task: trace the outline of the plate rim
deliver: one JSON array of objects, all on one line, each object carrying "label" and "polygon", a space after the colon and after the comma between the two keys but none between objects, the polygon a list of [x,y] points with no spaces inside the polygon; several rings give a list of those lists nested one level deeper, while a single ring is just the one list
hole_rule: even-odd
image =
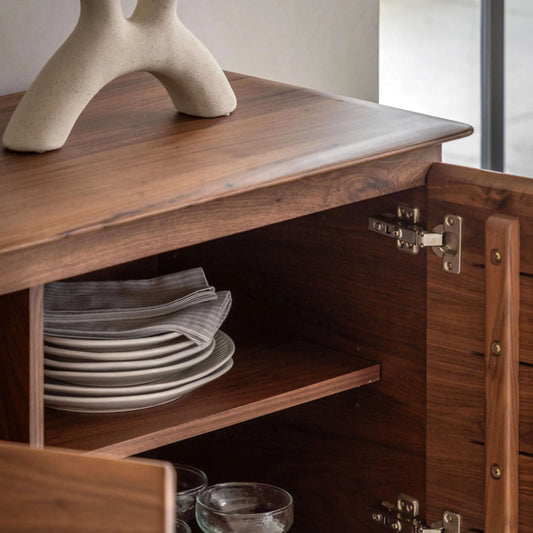
[{"label": "plate rim", "polygon": [[122,371],[138,369],[147,369],[166,365],[179,360],[185,359],[207,349],[214,349],[215,340],[213,338],[212,342],[205,346],[193,344],[187,348],[171,353],[164,354],[157,356],[148,356],[143,358],[130,360],[80,361],[67,361],[46,357],[44,359],[45,368],[88,372],[107,371]]},{"label": "plate rim", "polygon": [[180,386],[170,389],[151,394],[120,397],[90,398],[85,398],[62,396],[44,395],[45,401],[56,398],[66,399],[72,403],[91,403],[90,399],[95,401],[91,402],[96,404],[96,400],[102,401],[109,400],[113,403],[119,403],[123,402],[128,398],[134,398],[138,400],[148,400],[156,395],[158,398],[155,403],[135,407],[113,408],[107,409],[75,407],[62,406],[46,404],[46,406],[57,410],[82,413],[114,413],[139,410],[154,407],[165,404],[177,399],[185,394],[194,390],[220,377],[230,370],[233,366],[233,360],[231,357],[226,363],[213,372],[202,378]]},{"label": "plate rim", "polygon": [[[44,368],[44,375],[62,381],[80,384],[91,384],[85,378],[89,377],[92,383],[96,381],[104,375],[106,378],[106,384],[117,383],[117,379],[119,380],[141,378],[143,375],[146,379],[142,381],[137,381],[137,383],[146,383],[159,380],[168,375],[181,369],[185,369],[198,363],[209,356],[209,352],[206,351],[195,355],[188,359],[169,365],[145,369],[141,369],[124,371],[94,372],[59,370]],[[82,382],[73,380],[79,380],[80,378],[85,380]],[[153,377],[154,373],[158,377]],[[136,382],[130,382],[131,385]],[[163,371],[163,375],[157,375],[162,373]]]},{"label": "plate rim", "polygon": [[[221,331],[219,336],[216,340],[215,349],[204,361],[200,361],[198,365],[209,361],[210,357],[214,359],[218,352],[222,350],[227,350],[220,358],[217,364],[198,374],[193,374],[185,378],[185,381],[179,381],[179,374],[193,370],[194,366],[176,372],[166,377],[156,381],[136,385],[96,387],[88,385],[80,385],[67,383],[58,381],[57,383],[44,383],[45,394],[48,387],[48,392],[58,396],[77,395],[90,394],[91,397],[96,397],[98,392],[107,394],[111,391],[122,392],[126,394],[116,394],[112,393],[111,396],[144,394],[145,392],[134,391],[133,389],[147,389],[164,390],[199,379],[215,371],[233,357],[235,350],[235,345],[232,339]],[[132,391],[127,394],[124,389]],[[176,380],[168,383],[172,379]]]},{"label": "plate rim", "polygon": [[[44,336],[44,341],[61,346],[72,346],[76,345],[80,347],[85,347],[89,348],[92,346],[96,347],[115,346],[130,346],[158,344],[167,340],[171,340],[175,338],[183,335],[183,333],[176,331],[168,331],[170,332],[163,333],[159,332],[152,335],[141,337],[134,337],[123,339],[112,338],[106,339],[93,339],[70,337],[46,334]],[[165,336],[165,339],[152,342],[146,342],[147,339],[154,339],[157,337],[162,337]],[[56,339],[61,339],[61,345]]]}]

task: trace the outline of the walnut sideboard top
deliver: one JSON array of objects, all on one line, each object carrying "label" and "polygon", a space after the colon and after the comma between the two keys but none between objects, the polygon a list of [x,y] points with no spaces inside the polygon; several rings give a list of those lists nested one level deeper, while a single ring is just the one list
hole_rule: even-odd
[{"label": "walnut sideboard top", "polygon": [[[228,74],[240,104],[231,116],[207,120],[177,114],[160,83],[146,73],[122,77],[105,88],[86,108],[63,149],[42,154],[20,154],[3,150],[0,156],[0,210],[3,224],[0,234],[0,294],[21,289],[317,211],[421,185],[441,143],[472,133],[467,125],[343,97],[338,97],[236,74]],[[3,132],[21,94],[0,97],[0,128]]]}]

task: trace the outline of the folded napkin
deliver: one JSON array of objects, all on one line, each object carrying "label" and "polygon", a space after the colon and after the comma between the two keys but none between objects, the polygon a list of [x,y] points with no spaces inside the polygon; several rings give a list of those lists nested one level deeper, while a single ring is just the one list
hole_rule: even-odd
[{"label": "folded napkin", "polygon": [[44,318],[44,331],[46,335],[79,338],[95,338],[103,339],[144,337],[160,333],[173,332],[178,332],[184,335],[199,345],[205,345],[209,344],[226,317],[231,306],[231,294],[227,291],[213,293],[214,300],[189,306],[164,315],[146,317],[108,318],[104,320],[98,317],[75,321],[71,320],[67,321],[50,320],[46,311]]},{"label": "folded napkin", "polygon": [[126,319],[146,319],[171,314],[190,306],[216,300],[215,288],[209,285],[201,267],[145,280],[71,282],[54,282],[46,285],[44,295],[44,313],[46,326],[60,328],[68,323],[78,324],[83,322],[92,323],[100,321],[120,321]]}]

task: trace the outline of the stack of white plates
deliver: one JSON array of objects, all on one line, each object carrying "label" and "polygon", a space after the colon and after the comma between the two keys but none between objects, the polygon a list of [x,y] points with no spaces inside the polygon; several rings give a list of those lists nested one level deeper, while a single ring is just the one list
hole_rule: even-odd
[{"label": "stack of white plates", "polygon": [[219,329],[209,345],[198,345],[181,334],[173,332],[138,338],[104,339],[82,339],[45,335],[45,405],[60,410],[90,413],[102,413],[128,411],[151,407],[173,401],[184,394],[210,382],[227,372],[233,365],[232,356],[235,350],[234,342]]}]

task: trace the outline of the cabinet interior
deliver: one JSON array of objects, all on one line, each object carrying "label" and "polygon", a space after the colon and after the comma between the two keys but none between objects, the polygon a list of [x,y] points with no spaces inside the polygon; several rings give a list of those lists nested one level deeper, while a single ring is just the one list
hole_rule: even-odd
[{"label": "cabinet interior", "polygon": [[368,215],[393,210],[399,201],[420,204],[426,200],[424,188],[332,209],[82,276],[86,279],[147,277],[202,265],[209,281],[218,289],[232,290],[233,307],[222,329],[236,341],[235,367],[224,377],[169,404],[140,411],[101,415],[86,415],[46,409],[44,425],[45,445],[84,449],[121,456],[139,454],[200,466],[207,472],[211,481],[254,479],[277,484],[291,490],[296,500],[297,531],[341,530],[373,527],[369,519],[369,505],[388,495],[405,491],[425,500],[425,255],[413,257],[395,252],[394,242],[367,231]]}]

